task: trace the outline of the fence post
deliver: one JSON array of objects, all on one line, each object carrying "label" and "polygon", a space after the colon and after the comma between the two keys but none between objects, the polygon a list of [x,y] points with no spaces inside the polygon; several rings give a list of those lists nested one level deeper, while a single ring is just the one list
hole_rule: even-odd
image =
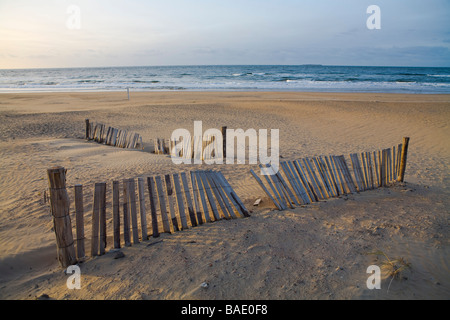
[{"label": "fence post", "polygon": [[222,131],[223,143],[223,158],[225,162],[226,156],[226,145],[227,141],[226,140],[226,136],[227,126],[222,126],[221,131]]},{"label": "fence post", "polygon": [[73,238],[71,221],[69,213],[70,203],[66,187],[66,170],[62,167],[59,166],[48,169],[47,170],[49,184],[50,198],[50,207],[53,218],[54,228],[56,237],[57,251],[57,257],[60,264],[63,268],[65,268],[76,263],[77,262],[76,257]]},{"label": "fence post", "polygon": [[408,137],[404,137],[403,140],[401,155],[400,166],[398,174],[398,178],[397,181],[399,182],[403,182],[404,180],[404,175],[406,167],[407,158],[407,154],[409,141],[410,138]]},{"label": "fence post", "polygon": [[85,134],[85,138],[86,140],[90,140],[90,126],[89,119],[85,119],[86,125]]}]

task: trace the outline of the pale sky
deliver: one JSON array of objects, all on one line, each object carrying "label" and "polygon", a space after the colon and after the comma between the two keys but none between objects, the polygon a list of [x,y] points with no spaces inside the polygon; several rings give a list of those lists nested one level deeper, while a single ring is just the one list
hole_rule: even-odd
[{"label": "pale sky", "polygon": [[[111,66],[257,64],[301,64],[403,66],[450,66],[450,0],[442,0],[256,0],[160,0],[156,1],[126,0],[0,0],[0,68],[94,67],[99,66]],[[369,5],[378,5],[381,11],[381,29],[369,30],[365,24],[370,15],[366,11]],[[71,8],[79,9],[79,15],[75,12]]]}]

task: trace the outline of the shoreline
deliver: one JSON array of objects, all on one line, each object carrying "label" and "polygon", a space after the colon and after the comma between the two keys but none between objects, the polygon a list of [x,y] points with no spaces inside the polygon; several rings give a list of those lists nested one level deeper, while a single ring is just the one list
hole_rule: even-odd
[{"label": "shoreline", "polygon": [[[341,93],[346,94],[394,94],[417,95],[450,95],[450,92],[435,92],[429,91],[423,92],[401,91],[392,90],[388,91],[376,90],[370,91],[354,90],[356,91],[338,89],[334,90],[307,90],[289,89],[281,90],[277,88],[272,90],[266,88],[260,89],[225,89],[221,90],[211,89],[162,89],[140,90],[134,90],[130,87],[130,93],[157,93],[180,92],[190,92],[197,93],[201,92],[210,93],[218,93],[222,92],[227,93],[265,93],[263,92],[272,93],[314,93],[318,94],[322,93],[327,94],[337,94]],[[52,91],[40,90],[33,91],[33,90],[21,90],[3,91],[0,87],[0,95],[7,94],[35,94],[39,93],[46,94],[56,94],[60,93],[62,94],[85,93],[118,93],[127,92],[127,88],[110,90],[66,90],[64,89]]]}]

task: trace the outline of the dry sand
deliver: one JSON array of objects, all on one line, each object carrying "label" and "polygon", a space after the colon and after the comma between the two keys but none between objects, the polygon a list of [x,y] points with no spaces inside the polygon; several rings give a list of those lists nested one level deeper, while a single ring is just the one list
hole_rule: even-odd
[{"label": "dry sand", "polygon": [[[450,155],[450,95],[436,95],[240,92],[161,92],[157,93],[132,93],[128,102],[125,93],[55,93],[1,94],[0,102],[0,299],[33,299],[46,295],[55,299],[450,299],[449,259]],[[192,132],[194,120],[203,120],[203,130],[209,128],[280,129],[280,153],[285,161],[320,155],[335,155],[378,150],[399,144],[404,136],[410,137],[406,183],[350,195],[284,211],[276,210],[250,174],[247,165],[215,165],[213,169],[220,169],[252,213],[250,218],[223,220],[172,234],[165,234],[123,249],[124,259],[114,259],[111,253],[81,262],[81,290],[69,290],[66,285],[67,276],[57,264],[55,238],[48,204],[43,202],[43,194],[47,186],[46,169],[58,164],[67,168],[67,185],[84,184],[86,221],[89,226],[92,207],[93,183],[133,177],[158,175],[212,166],[174,165],[167,156],[150,153],[154,137],[168,137],[176,128],[186,128]],[[85,118],[141,133],[145,144],[145,151],[124,150],[83,140]],[[385,270],[380,290],[369,290],[366,285],[368,266],[383,264],[384,257],[367,254],[381,249],[391,259],[402,257],[412,265],[393,282]],[[258,208],[251,205],[259,196],[264,200]],[[108,225],[111,226],[111,209],[108,213]],[[209,283],[207,288],[200,287],[203,282]]]}]

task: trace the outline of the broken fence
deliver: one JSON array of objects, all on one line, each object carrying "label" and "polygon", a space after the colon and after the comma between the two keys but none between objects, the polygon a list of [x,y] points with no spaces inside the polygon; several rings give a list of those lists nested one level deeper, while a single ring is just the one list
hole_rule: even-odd
[{"label": "broken fence", "polygon": [[85,138],[88,140],[92,140],[99,143],[103,144],[122,148],[139,149],[143,149],[142,137],[137,133],[125,130],[114,128],[101,123],[95,123],[89,122],[89,119],[86,119],[86,127]]},{"label": "broken fence", "polygon": [[393,147],[373,152],[351,153],[349,157],[351,168],[343,155],[337,156],[323,156],[280,162],[280,167],[277,172],[269,165],[264,166],[260,164],[261,170],[265,170],[266,175],[259,176],[251,169],[251,173],[266,194],[278,209],[282,210],[338,196],[372,189],[387,186],[397,181],[403,181],[404,176],[409,138],[404,138],[403,143]]},{"label": "broken fence", "polygon": [[[230,219],[250,216],[248,210],[220,171],[191,171],[188,176],[185,172],[134,179],[126,179],[112,182],[112,201],[107,202],[106,196],[107,182],[95,183],[93,200],[90,242],[91,256],[103,255],[107,246],[107,237],[112,233],[113,248],[119,248],[123,245],[129,246],[152,237],[159,237],[160,231],[170,233],[222,219]],[[69,213],[69,201],[65,185],[65,169],[61,167],[48,169],[50,189],[50,204],[55,226],[59,261],[64,268],[73,263],[77,259],[83,259],[85,255],[85,225],[84,221],[85,213],[83,201],[83,185],[74,185],[75,211],[75,223],[76,235],[74,240]],[[112,230],[108,230],[107,219],[107,214],[112,214]],[[110,208],[106,208],[108,203],[112,204]],[[65,199],[63,203],[58,199]],[[148,215],[147,208],[151,209]],[[76,243],[76,256],[74,249]],[[149,206],[145,206],[148,200]]]}]

